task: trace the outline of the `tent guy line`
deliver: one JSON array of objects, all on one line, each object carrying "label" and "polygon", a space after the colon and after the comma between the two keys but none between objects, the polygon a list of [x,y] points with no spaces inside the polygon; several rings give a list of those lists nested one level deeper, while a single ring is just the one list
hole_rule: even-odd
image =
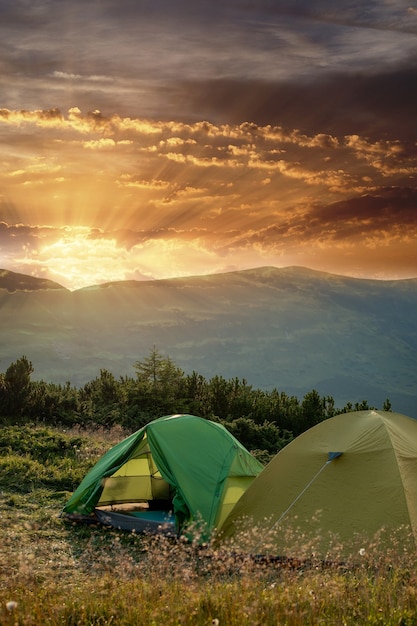
[{"label": "tent guy line", "polygon": [[332,458],[328,458],[320,469],[317,473],[297,496],[289,506],[282,514],[276,522],[272,525],[270,530],[272,530],[279,525],[279,524],[286,516],[293,507],[302,497],[305,493],[310,487],[317,479],[322,472],[334,459],[339,457],[332,456]]}]

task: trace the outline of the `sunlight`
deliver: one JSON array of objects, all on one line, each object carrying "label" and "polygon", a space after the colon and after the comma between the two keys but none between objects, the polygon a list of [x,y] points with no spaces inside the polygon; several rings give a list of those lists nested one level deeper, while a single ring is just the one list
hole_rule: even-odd
[{"label": "sunlight", "polygon": [[71,290],[79,289],[88,286],[110,281],[125,280],[125,266],[120,254],[120,250],[114,240],[101,238],[97,239],[90,239],[90,229],[80,227],[67,229],[67,235],[48,245],[41,247],[37,259],[50,268],[54,280]]},{"label": "sunlight", "polygon": [[25,258],[26,265],[49,267],[49,277],[69,289],[74,290],[107,282],[130,280],[146,280],[181,277],[193,274],[203,274],[222,271],[222,267],[218,265],[215,254],[209,251],[196,240],[191,242],[177,239],[172,240],[150,239],[127,248],[120,242],[113,238],[108,238],[102,233],[83,227],[67,227],[64,235],[52,243],[43,246],[32,259]]}]

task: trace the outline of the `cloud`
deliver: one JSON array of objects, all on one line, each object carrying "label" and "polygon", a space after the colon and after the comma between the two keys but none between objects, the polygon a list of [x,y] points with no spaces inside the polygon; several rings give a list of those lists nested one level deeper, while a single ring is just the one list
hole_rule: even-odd
[{"label": "cloud", "polygon": [[[53,197],[63,205],[74,202],[77,192],[79,211],[65,211],[72,225],[74,217],[83,215],[83,225],[102,226],[100,219],[122,219],[128,225],[146,214],[145,225],[171,223],[174,218],[207,220],[212,211],[222,206],[223,211],[247,205],[247,213],[263,213],[265,221],[271,217],[271,211],[291,210],[313,200],[311,194],[325,194],[327,205],[339,201],[341,195],[373,195],[381,187],[406,187],[406,179],[416,175],[415,159],[417,148],[409,140],[371,139],[358,134],[339,136],[321,132],[310,135],[300,129],[287,129],[269,124],[264,126],[251,122],[218,125],[206,122],[184,123],[177,121],[158,121],[122,117],[117,114],[106,116],[97,110],[83,114],[78,107],[71,107],[66,116],[57,110],[12,111],[4,109],[0,111],[0,134],[3,145],[3,171],[0,177],[5,197],[12,197],[21,204],[21,221],[26,221],[33,212],[30,199],[18,187],[24,182],[43,186],[44,215],[59,217],[63,210],[51,207]],[[11,216],[4,204],[0,218],[10,222]],[[23,136],[25,142],[18,151],[16,140]],[[192,200],[195,206],[193,213],[184,206]],[[158,205],[166,209],[170,204],[169,212],[157,210]],[[83,206],[88,196],[88,212]],[[130,207],[120,214],[120,206]],[[8,148],[13,141],[13,151]]]},{"label": "cloud", "polygon": [[[417,141],[415,114],[417,107],[417,14],[413,5],[369,0],[365,9],[356,2],[281,0],[191,2],[187,0],[151,2],[102,0],[98,3],[5,0],[0,26],[3,48],[1,64],[5,87],[0,112],[0,219],[3,223],[1,252],[5,259],[38,269],[56,261],[62,271],[72,271],[67,257],[73,253],[79,273],[90,260],[101,276],[108,255],[116,276],[126,275],[126,266],[146,276],[153,275],[152,264],[163,263],[171,271],[185,272],[188,259],[193,270],[211,271],[244,264],[299,262],[316,265],[342,253],[359,273],[363,249],[372,250],[374,267],[385,262],[378,252],[378,240],[394,264],[400,264],[396,241],[412,264],[413,208],[415,204]],[[175,245],[183,258],[174,258]]]},{"label": "cloud", "polygon": [[322,0],[318,3],[261,1],[253,3],[231,1],[210,3],[171,2],[164,0],[155,4],[124,0],[116,6],[112,2],[82,3],[78,0],[63,0],[58,4],[40,0],[34,5],[17,0],[3,3],[0,33],[3,42],[2,73],[8,86],[2,95],[3,106],[15,109],[26,107],[47,109],[52,101],[57,108],[66,110],[75,104],[86,110],[118,111],[122,117],[240,122],[250,119],[262,125],[269,123],[300,129],[302,119],[304,130],[311,135],[318,131],[336,135],[362,133],[368,124],[370,131],[392,126],[392,120],[406,110],[409,118],[415,108],[415,39],[417,20],[414,8],[391,2],[369,1],[365,10],[356,3],[341,3],[335,8],[329,0]]},{"label": "cloud", "polygon": [[97,149],[114,148],[117,144],[113,139],[109,138],[101,138],[97,140],[91,140],[83,142],[83,147],[87,149],[91,149],[93,150]]},{"label": "cloud", "polygon": [[11,125],[20,126],[21,124],[34,123],[40,126],[61,126],[64,118],[60,110],[55,108],[46,110],[37,110],[33,111],[23,110],[15,111],[2,108],[4,109],[0,109],[0,120]]},{"label": "cloud", "polygon": [[133,175],[127,174],[122,174],[118,180],[116,180],[116,184],[120,187],[135,188],[143,190],[157,190],[155,191],[165,190],[169,188],[171,184],[167,181],[159,180],[136,180]]},{"label": "cloud", "polygon": [[73,80],[80,81],[78,80],[86,81],[90,81],[95,83],[98,82],[113,82],[114,79],[112,77],[103,75],[86,75],[70,73],[56,70],[52,72],[52,77],[58,79],[62,80],[75,81]]},{"label": "cloud", "polygon": [[378,194],[368,194],[334,203],[326,206],[312,208],[311,218],[317,221],[321,228],[325,225],[331,224],[337,233],[337,237],[343,238],[352,227],[361,229],[361,233],[370,232],[377,233],[381,231],[391,232],[401,230],[405,234],[417,236],[417,223],[415,217],[415,209],[417,201],[417,190],[409,188],[381,188]]},{"label": "cloud", "polygon": [[44,245],[54,242],[59,235],[59,230],[44,226],[33,226],[21,224],[10,225],[0,220],[0,247],[2,263],[2,268],[9,268],[18,267],[21,259],[26,257],[35,260],[40,249]]},{"label": "cloud", "polygon": [[256,79],[216,79],[183,83],[184,101],[188,101],[189,108],[199,111],[201,116],[220,122],[226,120],[237,124],[244,120],[251,120],[260,125],[280,125],[286,128],[297,128],[309,135],[320,133],[332,136],[341,136],[355,133],[379,140],[381,134],[391,138],[405,140],[414,134],[412,127],[413,113],[417,107],[417,68],[411,59],[408,63],[385,69],[376,64],[371,72],[359,67],[355,72],[331,73],[308,80],[295,81],[289,78],[272,81]]}]

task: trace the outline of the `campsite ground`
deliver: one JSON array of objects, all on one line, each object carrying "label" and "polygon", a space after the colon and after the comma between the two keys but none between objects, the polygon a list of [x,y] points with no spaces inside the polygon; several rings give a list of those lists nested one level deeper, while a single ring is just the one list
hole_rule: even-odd
[{"label": "campsite ground", "polygon": [[[217,623],[221,626],[295,624],[359,624],[392,626],[416,624],[417,604],[417,555],[398,551],[394,545],[389,552],[380,553],[377,545],[364,547],[353,563],[289,562],[267,563],[251,559],[238,559],[226,550],[220,551],[162,537],[153,539],[107,529],[94,525],[71,524],[62,520],[59,514],[70,492],[103,451],[113,443],[111,434],[100,432],[83,434],[41,429],[3,427],[0,432],[0,559],[0,624],[55,625],[177,625],[196,626]],[[113,438],[118,439],[121,433],[114,433]]]}]

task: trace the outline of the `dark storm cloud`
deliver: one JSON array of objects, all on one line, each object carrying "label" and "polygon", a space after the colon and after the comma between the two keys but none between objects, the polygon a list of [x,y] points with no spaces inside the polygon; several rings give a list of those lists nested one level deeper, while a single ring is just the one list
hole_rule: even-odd
[{"label": "dark storm cloud", "polygon": [[362,134],[372,139],[385,138],[412,140],[417,137],[417,126],[414,121],[417,108],[417,58],[415,66],[374,74],[332,75],[310,81],[295,82],[291,80],[277,82],[232,80],[218,80],[190,83],[183,86],[183,105],[199,111],[207,118],[222,122],[238,123],[246,119],[261,125],[270,124],[280,124],[287,128],[297,128],[309,134],[320,132],[335,135]]},{"label": "dark storm cloud", "polygon": [[379,190],[378,194],[369,194],[332,203],[327,205],[306,207],[298,214],[290,210],[276,219],[266,226],[253,231],[249,228],[234,232],[218,233],[219,246],[225,250],[247,246],[258,245],[284,250],[288,245],[292,246],[306,244],[313,246],[319,242],[327,244],[360,241],[364,244],[367,239],[382,238],[387,243],[390,238],[414,238],[417,233],[416,209],[417,205],[417,190],[410,188],[388,188]]},{"label": "dark storm cloud", "polygon": [[322,121],[330,131],[340,126],[342,132],[350,127],[349,122],[357,115],[357,132],[367,127],[376,132],[387,124],[390,105],[394,106],[394,115],[408,114],[415,104],[415,73],[417,17],[402,0],[395,3],[361,2],[316,2],[273,0],[242,1],[140,0],[103,0],[99,2],[41,0],[35,3],[25,0],[3,0],[0,10],[0,35],[3,43],[2,68],[9,87],[4,93],[3,106],[15,109],[60,107],[63,111],[75,105],[88,110],[101,109],[123,115],[216,120],[229,118],[233,121],[255,120],[261,123],[279,123],[307,129]]},{"label": "dark storm cloud", "polygon": [[376,195],[368,194],[358,197],[345,200],[321,207],[315,207],[308,218],[314,223],[316,219],[321,228],[331,225],[337,229],[338,237],[343,237],[343,224],[359,224],[362,229],[370,232],[395,229],[399,226],[406,232],[417,231],[416,209],[417,205],[417,190],[410,188],[389,188],[380,190]]},{"label": "dark storm cloud", "polygon": [[37,249],[40,244],[49,240],[53,240],[56,234],[56,230],[45,227],[31,226],[20,224],[10,225],[4,221],[0,221],[0,255],[6,252],[21,251],[25,248]]},{"label": "dark storm cloud", "polygon": [[[383,4],[375,0],[364,3],[360,0],[343,1],[336,3],[329,0],[317,0],[313,3],[305,0],[281,0],[277,2],[273,0],[262,0],[258,3],[254,2],[245,2],[249,6],[261,8],[267,13],[274,15],[284,14],[346,26],[359,27],[368,29],[387,30],[415,33],[417,32],[417,21],[407,3],[401,1]],[[234,4],[239,6],[240,0],[235,0]]]}]

